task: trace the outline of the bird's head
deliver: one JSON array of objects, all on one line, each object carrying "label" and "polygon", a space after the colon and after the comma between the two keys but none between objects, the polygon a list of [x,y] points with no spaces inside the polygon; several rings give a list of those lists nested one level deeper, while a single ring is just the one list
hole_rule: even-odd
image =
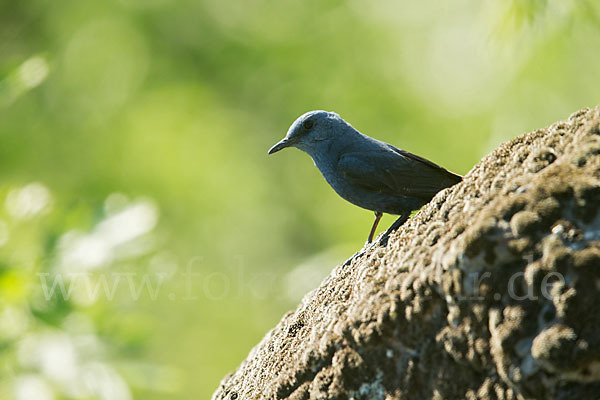
[{"label": "bird's head", "polygon": [[272,154],[287,147],[295,147],[310,154],[317,150],[324,143],[339,134],[347,124],[336,113],[319,110],[308,112],[297,118],[290,127],[285,137],[271,148],[267,154]]}]

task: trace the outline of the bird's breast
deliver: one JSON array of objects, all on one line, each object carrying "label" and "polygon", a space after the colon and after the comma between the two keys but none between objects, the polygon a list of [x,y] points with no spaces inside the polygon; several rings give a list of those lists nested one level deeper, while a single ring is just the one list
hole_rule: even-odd
[{"label": "bird's breast", "polygon": [[345,176],[336,171],[334,167],[325,163],[320,163],[315,159],[315,164],[328,184],[330,185],[339,196],[352,203],[358,206],[369,209],[373,209],[369,204],[368,200],[373,198],[373,193],[368,193],[347,180]]}]

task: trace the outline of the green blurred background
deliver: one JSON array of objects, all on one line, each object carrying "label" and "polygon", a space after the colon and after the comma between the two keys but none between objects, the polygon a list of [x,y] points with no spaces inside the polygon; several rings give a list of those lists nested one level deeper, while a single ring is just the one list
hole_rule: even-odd
[{"label": "green blurred background", "polygon": [[[96,1],[2,0],[0,12],[0,398],[23,400],[74,399],[175,399],[208,398],[224,374],[235,368],[267,331],[335,266],[362,246],[374,216],[341,200],[325,183],[306,155],[292,149],[267,158],[266,149],[279,140],[296,117],[312,108],[335,111],[363,132],[431,159],[459,173],[465,173],[500,142],[567,117],[573,111],[600,102],[600,8],[597,1],[535,0],[444,1],[338,1],[110,0]],[[387,216],[380,229],[393,222]]]}]

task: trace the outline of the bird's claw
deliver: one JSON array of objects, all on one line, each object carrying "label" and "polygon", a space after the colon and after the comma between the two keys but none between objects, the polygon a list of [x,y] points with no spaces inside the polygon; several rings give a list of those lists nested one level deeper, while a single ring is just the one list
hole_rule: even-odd
[{"label": "bird's claw", "polygon": [[356,252],[354,255],[344,262],[343,266],[347,266],[351,263],[353,259],[362,257],[367,251],[371,249],[378,244],[380,243],[378,242],[374,242],[367,240],[364,245],[362,249]]},{"label": "bird's claw", "polygon": [[389,239],[391,233],[395,231],[407,221],[409,214],[401,216],[391,225],[389,229],[385,231],[379,239],[373,242],[368,239],[362,249],[356,253],[346,261],[344,262],[343,266],[347,266],[351,263],[353,259],[362,257],[366,252],[376,246],[386,247],[388,243]]}]

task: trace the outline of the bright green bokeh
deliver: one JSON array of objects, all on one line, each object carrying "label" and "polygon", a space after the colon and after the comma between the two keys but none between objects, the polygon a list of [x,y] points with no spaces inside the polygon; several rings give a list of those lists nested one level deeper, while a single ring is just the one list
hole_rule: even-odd
[{"label": "bright green bokeh", "polygon": [[[374,216],[341,200],[325,183],[306,155],[292,149],[267,158],[266,150],[282,137],[295,117],[313,108],[335,111],[365,133],[431,159],[458,173],[465,173],[500,142],[567,117],[570,112],[600,103],[600,10],[594,1],[375,1],[295,1],[149,0],[61,1],[34,0],[0,2],[0,398],[36,400],[59,399],[174,399],[207,398],[227,372],[235,368],[265,333],[339,262],[362,246]],[[58,278],[71,293],[47,293]],[[381,226],[392,223],[393,217],[386,216]]]}]

